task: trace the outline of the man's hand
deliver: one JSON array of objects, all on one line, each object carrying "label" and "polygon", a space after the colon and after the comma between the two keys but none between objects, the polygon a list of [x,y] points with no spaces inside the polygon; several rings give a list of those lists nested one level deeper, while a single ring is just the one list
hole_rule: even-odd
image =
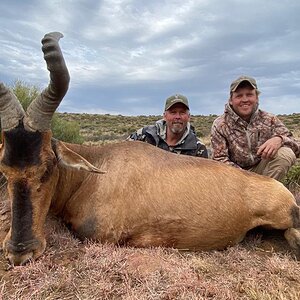
[{"label": "man's hand", "polygon": [[278,136],[271,138],[268,140],[258,148],[257,155],[262,155],[260,156],[264,159],[268,159],[273,158],[276,154],[278,150],[282,145],[282,139]]}]

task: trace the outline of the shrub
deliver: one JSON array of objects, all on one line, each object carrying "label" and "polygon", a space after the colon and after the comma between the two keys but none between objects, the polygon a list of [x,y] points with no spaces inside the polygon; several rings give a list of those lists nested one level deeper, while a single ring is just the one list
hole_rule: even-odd
[{"label": "shrub", "polygon": [[79,143],[79,144],[83,143],[84,139],[83,138],[79,133],[80,129],[78,124],[74,122],[68,122],[63,120],[59,118],[57,113],[55,113],[52,119],[52,128],[53,136],[58,139],[62,141],[73,143]]},{"label": "shrub", "polygon": [[11,88],[16,96],[18,98],[22,105],[25,111],[26,111],[30,103],[39,95],[40,91],[40,89],[39,88],[35,86],[31,86],[19,80],[17,80]]},{"label": "shrub", "polygon": [[[52,120],[52,128],[53,136],[58,139],[62,141],[74,143],[83,143],[84,138],[80,136],[80,129],[78,124],[74,122],[70,121],[65,121],[58,117],[56,113],[55,113]],[[38,87],[29,85],[17,79],[11,88],[19,100],[26,112],[26,110],[31,102],[39,95],[41,91]]]},{"label": "shrub", "polygon": [[290,191],[295,192],[299,190],[300,188],[300,164],[295,164],[297,165],[292,166],[286,176],[283,181],[283,183]]}]

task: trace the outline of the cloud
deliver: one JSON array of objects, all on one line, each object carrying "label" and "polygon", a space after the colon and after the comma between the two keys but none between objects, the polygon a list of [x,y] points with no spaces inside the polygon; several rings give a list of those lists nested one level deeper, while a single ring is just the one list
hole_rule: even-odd
[{"label": "cloud", "polygon": [[163,1],[111,0],[97,1],[69,0],[43,1],[31,0],[21,2],[14,0],[0,3],[0,8],[3,16],[0,21],[0,75],[2,80],[10,83],[17,79],[43,87],[48,83],[48,74],[42,57],[40,41],[44,34],[51,31],[62,31],[66,37],[60,41],[71,76],[70,89],[59,110],[86,112],[90,111],[131,115],[142,114],[161,114],[165,98],[173,93],[182,92],[189,98],[193,114],[221,114],[228,97],[228,88],[231,81],[242,74],[247,74],[255,77],[262,91],[261,100],[262,107],[276,114],[283,112],[290,113],[300,111],[299,96],[300,92],[299,79],[300,59],[298,53],[300,38],[298,15],[300,3],[293,1],[245,1],[189,0],[185,1],[171,0]]}]

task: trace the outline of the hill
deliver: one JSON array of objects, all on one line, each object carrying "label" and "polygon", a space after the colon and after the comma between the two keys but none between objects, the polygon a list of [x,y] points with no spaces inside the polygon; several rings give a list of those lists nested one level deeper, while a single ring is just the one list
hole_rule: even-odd
[{"label": "hill", "polygon": [[[90,114],[82,113],[84,114],[70,113],[59,113],[58,116],[64,120],[76,122],[80,127],[80,132],[86,142],[97,142],[104,143],[117,140],[125,140],[131,133],[144,126],[149,125],[162,118],[162,116],[132,116],[112,115],[106,114],[102,115],[98,114]],[[192,115],[191,122],[195,128],[197,134],[200,138],[204,138],[204,142],[207,142],[212,124],[217,115],[201,116],[203,115]],[[295,136],[300,136],[300,113],[294,113],[289,115],[278,115],[279,119],[284,122],[284,123]]]}]

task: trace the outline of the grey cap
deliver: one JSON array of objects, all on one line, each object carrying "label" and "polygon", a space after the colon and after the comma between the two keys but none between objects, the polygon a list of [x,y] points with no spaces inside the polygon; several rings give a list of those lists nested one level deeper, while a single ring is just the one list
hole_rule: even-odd
[{"label": "grey cap", "polygon": [[189,109],[189,105],[187,97],[184,96],[180,94],[176,94],[171,96],[166,99],[165,107],[165,111],[171,108],[174,104],[178,103],[182,103],[183,104]]},{"label": "grey cap", "polygon": [[240,77],[233,81],[230,86],[230,92],[232,92],[236,91],[236,90],[241,83],[245,81],[249,82],[252,87],[257,90],[258,89],[257,86],[256,80],[254,78],[247,76],[240,76]]}]

